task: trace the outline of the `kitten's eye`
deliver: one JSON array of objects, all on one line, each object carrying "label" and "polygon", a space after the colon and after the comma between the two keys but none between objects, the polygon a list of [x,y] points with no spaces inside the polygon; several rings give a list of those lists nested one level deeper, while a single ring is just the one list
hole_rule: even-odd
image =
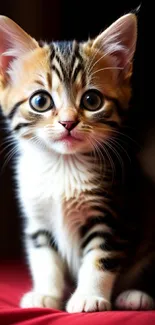
[{"label": "kitten's eye", "polygon": [[36,92],[30,97],[29,102],[32,109],[39,112],[43,112],[48,111],[48,110],[53,108],[54,107],[54,103],[52,98],[50,94],[46,91],[45,90],[41,90]]},{"label": "kitten's eye", "polygon": [[80,105],[81,107],[86,109],[90,111],[94,111],[98,110],[102,107],[103,103],[103,95],[99,91],[95,89],[92,89],[87,91],[83,94]]}]

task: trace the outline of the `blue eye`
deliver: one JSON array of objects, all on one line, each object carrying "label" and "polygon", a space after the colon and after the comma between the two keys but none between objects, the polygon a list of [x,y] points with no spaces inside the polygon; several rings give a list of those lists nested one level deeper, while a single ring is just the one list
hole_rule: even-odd
[{"label": "blue eye", "polygon": [[35,110],[36,111],[41,112],[45,112],[54,107],[54,103],[52,98],[50,94],[46,91],[44,90],[40,90],[36,92],[30,97],[29,101],[31,108]]}]

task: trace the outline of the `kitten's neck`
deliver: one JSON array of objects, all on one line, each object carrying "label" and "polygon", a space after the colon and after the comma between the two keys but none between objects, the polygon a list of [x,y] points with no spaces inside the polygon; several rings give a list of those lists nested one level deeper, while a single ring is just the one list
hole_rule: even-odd
[{"label": "kitten's neck", "polygon": [[97,187],[98,187],[99,177],[100,179],[99,170],[99,164],[95,161],[93,156],[88,154],[81,154],[65,155],[59,154],[53,151],[42,150],[38,148],[34,147],[30,145],[28,146],[26,145],[22,151],[21,159],[25,162],[27,162],[27,168],[33,169],[35,173],[38,172],[38,176],[43,178],[48,179],[48,182],[51,182],[51,187],[52,195],[56,197],[62,197],[67,200],[74,197],[78,197],[81,193],[87,191],[91,191]]}]

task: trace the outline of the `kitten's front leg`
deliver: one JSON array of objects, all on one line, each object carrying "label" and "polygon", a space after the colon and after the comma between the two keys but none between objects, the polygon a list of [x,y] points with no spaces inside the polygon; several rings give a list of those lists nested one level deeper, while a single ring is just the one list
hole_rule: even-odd
[{"label": "kitten's front leg", "polygon": [[78,285],[76,290],[73,294],[68,303],[66,309],[69,312],[90,312],[107,310],[111,310],[111,304],[110,302],[113,285],[117,274],[116,270],[119,265],[119,261],[115,258],[110,257],[108,253],[104,252],[100,248],[89,251],[84,258],[79,272],[78,281]]},{"label": "kitten's front leg", "polygon": [[27,236],[26,241],[27,252],[33,281],[33,289],[29,292],[24,295],[21,301],[20,305],[25,308],[34,307],[45,307],[57,309],[61,309],[62,300],[64,291],[64,266],[63,262],[58,254],[55,249],[52,248],[50,244],[50,232],[46,231],[39,230],[31,235]]}]

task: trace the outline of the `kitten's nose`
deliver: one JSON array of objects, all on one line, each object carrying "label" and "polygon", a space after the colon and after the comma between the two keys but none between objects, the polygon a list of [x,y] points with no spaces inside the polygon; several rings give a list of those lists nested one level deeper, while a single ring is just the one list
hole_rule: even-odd
[{"label": "kitten's nose", "polygon": [[59,123],[65,127],[68,131],[71,131],[74,127],[75,129],[75,126],[80,122],[76,121],[77,122],[73,121],[59,121]]}]

